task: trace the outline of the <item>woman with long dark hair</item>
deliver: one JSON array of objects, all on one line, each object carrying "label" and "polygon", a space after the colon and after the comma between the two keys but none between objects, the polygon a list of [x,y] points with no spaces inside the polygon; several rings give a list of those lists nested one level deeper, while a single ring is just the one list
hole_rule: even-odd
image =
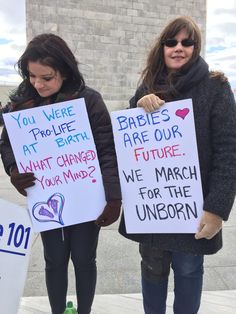
[{"label": "woman with long dark hair", "polygon": [[[94,221],[77,224],[63,228],[64,237],[62,238],[61,228],[57,229],[41,232],[46,266],[46,282],[50,304],[53,314],[61,314],[65,311],[68,279],[68,264],[70,257],[74,265],[76,282],[77,306],[78,313],[83,314],[90,313],[95,291],[96,281],[96,251],[100,227],[109,225],[118,219],[120,210],[121,198],[115,151],[114,147],[111,123],[109,114],[101,96],[98,92],[86,86],[84,79],[78,68],[76,59],[64,40],[55,34],[41,34],[32,39],[27,46],[25,51],[18,61],[18,68],[23,81],[11,96],[12,105],[12,111],[16,111],[78,98],[84,98],[100,164],[107,204],[102,214]],[[12,183],[21,194],[27,195],[26,189],[34,185],[35,178],[33,173],[19,173],[7,134],[6,129],[3,130],[0,147],[2,160],[6,171],[10,176]],[[84,192],[78,190],[78,194]]]}]

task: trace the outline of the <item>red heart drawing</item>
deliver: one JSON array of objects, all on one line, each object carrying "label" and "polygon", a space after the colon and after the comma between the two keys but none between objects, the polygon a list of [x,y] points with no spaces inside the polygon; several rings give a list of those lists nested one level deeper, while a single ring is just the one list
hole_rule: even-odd
[{"label": "red heart drawing", "polygon": [[180,109],[176,110],[175,114],[177,114],[175,115],[183,119],[187,116],[190,110],[187,108],[183,108],[185,109]]}]

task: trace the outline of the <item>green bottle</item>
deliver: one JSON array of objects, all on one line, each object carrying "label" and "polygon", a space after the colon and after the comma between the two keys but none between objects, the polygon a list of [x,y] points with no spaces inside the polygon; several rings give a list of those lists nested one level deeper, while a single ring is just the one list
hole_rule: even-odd
[{"label": "green bottle", "polygon": [[77,314],[77,311],[73,305],[73,302],[72,301],[68,301],[67,304],[66,308],[64,312],[64,314]]}]

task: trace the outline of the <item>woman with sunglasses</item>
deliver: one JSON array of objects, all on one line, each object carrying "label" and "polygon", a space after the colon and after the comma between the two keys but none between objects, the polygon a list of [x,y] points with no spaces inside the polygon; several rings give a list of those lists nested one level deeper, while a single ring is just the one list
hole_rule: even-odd
[{"label": "woman with sunglasses", "polygon": [[209,71],[207,63],[200,57],[201,41],[200,30],[194,21],[187,17],[178,17],[167,25],[155,43],[148,56],[146,66],[142,73],[141,82],[134,96],[130,101],[130,108],[142,107],[148,112],[156,110],[165,102],[191,98],[193,102],[194,115],[204,200],[204,213],[201,219],[198,232],[194,234],[127,234],[123,217],[122,218],[119,231],[124,236],[140,243],[142,287],[144,309],[146,314],[166,314],[166,302],[170,269],[172,267],[174,274],[174,292],[175,296],[173,308],[175,314],[196,314],[200,306],[203,278],[203,262],[205,254],[215,254],[222,246],[222,221],[227,220],[234,201],[236,186],[236,110],[234,97],[227,79],[222,73]]}]

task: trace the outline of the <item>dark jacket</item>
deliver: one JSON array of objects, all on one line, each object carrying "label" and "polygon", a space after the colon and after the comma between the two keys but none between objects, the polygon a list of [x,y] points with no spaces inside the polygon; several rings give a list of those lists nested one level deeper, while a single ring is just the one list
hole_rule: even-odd
[{"label": "dark jacket", "polygon": [[[86,86],[81,92],[77,92],[70,96],[66,95],[58,94],[55,100],[47,99],[40,105],[45,105],[51,103],[55,103],[71,99],[84,98],[86,105],[89,119],[97,151],[99,163],[101,168],[102,175],[105,192],[106,200],[121,200],[121,194],[118,173],[116,156],[115,152],[111,122],[108,111],[100,94],[96,91]],[[0,152],[5,170],[9,175],[9,169],[11,165],[15,164],[15,159],[5,127],[2,133],[0,145]],[[28,109],[34,107],[34,102],[30,100],[20,105],[13,105],[13,111]]]},{"label": "dark jacket", "polygon": [[[187,77],[179,89],[180,94],[171,100],[176,100],[192,98],[197,141],[204,202],[203,209],[218,215],[224,220],[228,219],[234,200],[236,189],[236,111],[235,100],[229,84],[223,75],[214,73],[209,73],[204,63],[204,69],[201,71],[196,71]],[[212,240],[203,239],[195,241],[194,234],[127,234],[124,221],[124,217],[122,216],[119,232],[126,237],[135,241],[146,243],[165,250],[189,252],[196,254],[212,254],[218,251],[222,246],[222,234],[221,230]],[[147,93],[145,86],[140,86],[133,97],[130,102],[130,107],[136,107],[137,101]]]}]

